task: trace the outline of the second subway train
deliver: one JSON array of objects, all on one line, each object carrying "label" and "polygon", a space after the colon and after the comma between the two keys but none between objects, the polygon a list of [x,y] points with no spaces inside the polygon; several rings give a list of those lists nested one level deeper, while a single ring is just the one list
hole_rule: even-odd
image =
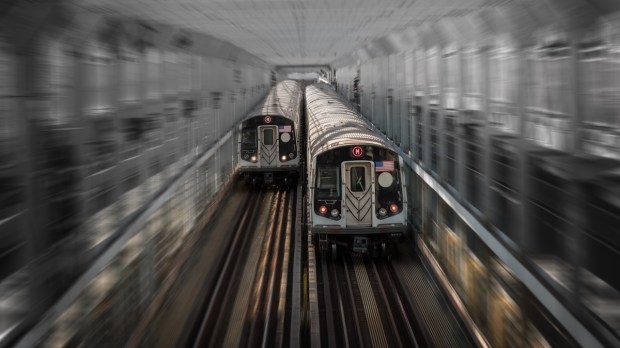
[{"label": "second subway train", "polygon": [[287,181],[297,176],[299,169],[300,130],[299,126],[303,93],[299,82],[291,80],[284,80],[276,84],[262,102],[258,103],[239,125],[239,147],[238,151],[240,172],[247,179],[256,185],[273,183],[277,180]]},{"label": "second subway train", "polygon": [[346,101],[342,99],[331,86],[319,83],[306,87],[307,151],[307,165],[308,187],[307,195],[308,225],[321,250],[331,249],[334,253],[340,245],[357,252],[380,251],[385,255],[389,255],[390,243],[406,230],[407,199],[402,168],[402,160],[391,148]]}]

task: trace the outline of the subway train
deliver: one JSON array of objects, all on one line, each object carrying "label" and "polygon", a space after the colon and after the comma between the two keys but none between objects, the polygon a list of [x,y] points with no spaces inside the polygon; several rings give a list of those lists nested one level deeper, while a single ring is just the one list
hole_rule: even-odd
[{"label": "subway train", "polygon": [[403,164],[402,160],[384,140],[375,133],[361,116],[328,84],[318,83],[306,87],[307,152],[308,202],[308,223],[314,239],[321,251],[330,251],[335,254],[339,245],[354,252],[378,254],[389,257],[391,245],[406,229],[407,196],[404,185]]},{"label": "subway train", "polygon": [[238,152],[240,174],[254,185],[271,184],[278,181],[288,182],[298,175],[300,162],[299,150],[300,146],[300,120],[303,92],[299,82],[292,80],[285,80],[279,82],[273,87],[264,100],[256,105],[239,125]]}]

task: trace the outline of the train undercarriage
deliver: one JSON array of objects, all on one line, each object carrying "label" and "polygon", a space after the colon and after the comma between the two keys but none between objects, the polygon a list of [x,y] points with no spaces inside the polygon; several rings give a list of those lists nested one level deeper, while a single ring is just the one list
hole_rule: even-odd
[{"label": "train undercarriage", "polygon": [[403,234],[402,232],[391,232],[393,233],[351,234],[315,233],[313,240],[319,251],[324,254],[331,253],[334,257],[338,254],[338,250],[361,254],[368,254],[373,257],[390,259],[395,248],[395,244],[399,242]]},{"label": "train undercarriage", "polygon": [[254,188],[276,186],[280,186],[293,187],[297,185],[298,172],[287,170],[282,170],[278,171],[263,172],[253,171],[239,173],[246,183]]}]

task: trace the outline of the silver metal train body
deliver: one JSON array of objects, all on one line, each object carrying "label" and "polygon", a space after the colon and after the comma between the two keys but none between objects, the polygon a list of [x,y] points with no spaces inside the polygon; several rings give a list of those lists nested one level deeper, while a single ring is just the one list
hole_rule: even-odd
[{"label": "silver metal train body", "polygon": [[299,151],[300,147],[300,119],[303,91],[299,82],[291,80],[285,80],[277,83],[270,91],[266,98],[252,109],[238,127],[238,151],[240,172],[249,180],[256,184],[262,183],[269,184],[277,180],[285,181],[297,176],[299,171],[300,161]]},{"label": "silver metal train body", "polygon": [[406,230],[407,197],[404,185],[403,162],[390,146],[371,129],[365,119],[360,115],[328,85],[319,83],[306,87],[307,156],[308,192],[307,199],[309,228],[318,242],[320,251],[331,248],[334,252],[339,244],[357,252],[378,251],[389,252],[390,243]]}]

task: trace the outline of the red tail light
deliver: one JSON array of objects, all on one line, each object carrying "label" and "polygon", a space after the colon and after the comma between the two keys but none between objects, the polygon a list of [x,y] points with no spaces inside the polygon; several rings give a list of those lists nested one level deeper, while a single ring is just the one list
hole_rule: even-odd
[{"label": "red tail light", "polygon": [[326,215],[328,211],[328,210],[327,206],[323,205],[322,204],[319,208],[319,213],[322,215]]},{"label": "red tail light", "polygon": [[392,202],[389,206],[390,211],[393,213],[397,213],[399,209],[399,206],[397,204],[393,203]]}]

